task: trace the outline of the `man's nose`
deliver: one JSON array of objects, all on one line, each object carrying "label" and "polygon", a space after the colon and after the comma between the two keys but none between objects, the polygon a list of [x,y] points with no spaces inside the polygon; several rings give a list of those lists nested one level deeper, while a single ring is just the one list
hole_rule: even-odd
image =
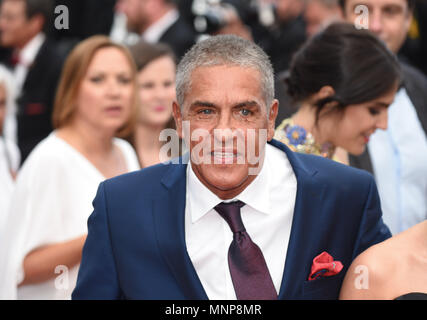
[{"label": "man's nose", "polygon": [[374,10],[369,16],[369,29],[373,32],[378,35],[382,32],[383,28],[382,15],[380,11],[378,10]]},{"label": "man's nose", "polygon": [[233,130],[234,128],[232,116],[231,112],[221,112],[221,113],[214,128],[214,132],[213,132],[215,140],[222,143],[229,143],[233,138]]},{"label": "man's nose", "polygon": [[226,111],[224,112],[222,111],[219,116],[217,122],[215,126],[215,129],[232,129],[232,117],[231,112]]}]

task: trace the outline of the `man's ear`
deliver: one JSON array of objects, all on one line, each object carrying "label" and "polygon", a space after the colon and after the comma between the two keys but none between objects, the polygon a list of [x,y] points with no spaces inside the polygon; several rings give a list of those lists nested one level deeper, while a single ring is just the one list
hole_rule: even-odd
[{"label": "man's ear", "polygon": [[407,14],[406,20],[405,23],[405,29],[406,29],[408,33],[411,27],[412,21],[413,23],[414,14],[412,10],[408,9],[410,11]]},{"label": "man's ear", "polygon": [[275,130],[275,124],[278,113],[278,111],[279,103],[277,99],[274,99],[270,107],[268,117],[268,141],[272,140],[274,136]]},{"label": "man's ear", "polygon": [[175,121],[176,127],[177,132],[179,137],[182,139],[185,137],[183,137],[182,126],[182,118],[181,109],[179,105],[174,101],[173,104],[173,116]]}]

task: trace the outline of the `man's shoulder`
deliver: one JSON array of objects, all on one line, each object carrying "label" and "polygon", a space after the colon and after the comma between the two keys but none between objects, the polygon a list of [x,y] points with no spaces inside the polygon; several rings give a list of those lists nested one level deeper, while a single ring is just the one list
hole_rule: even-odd
[{"label": "man's shoulder", "polygon": [[171,26],[170,29],[178,29],[185,30],[193,35],[195,32],[190,23],[187,22],[180,14],[178,18]]},{"label": "man's shoulder", "polygon": [[167,42],[171,45],[176,44],[180,44],[184,46],[188,46],[194,44],[196,38],[196,34],[194,30],[188,22],[183,18],[180,15],[177,20],[164,32],[160,39],[162,42]]},{"label": "man's shoulder", "polygon": [[421,71],[414,67],[404,62],[400,62],[401,69],[402,71],[403,79],[403,83],[406,88],[410,90],[413,89],[418,90],[420,94],[421,93],[427,95],[427,92],[425,92],[425,88],[427,85],[427,78]]},{"label": "man's shoulder", "polygon": [[346,165],[326,158],[321,156],[301,153],[291,151],[284,145],[280,142],[276,141],[272,144],[286,153],[294,171],[304,170],[308,173],[313,175],[318,181],[338,184],[353,182],[364,182],[372,180],[373,176],[369,172]]},{"label": "man's shoulder", "polygon": [[76,44],[76,42],[68,40],[55,41],[48,38],[44,41],[37,54],[35,58],[35,64],[40,64],[48,68],[48,70],[55,69],[61,69],[67,57]]},{"label": "man's shoulder", "polygon": [[352,167],[320,156],[301,154],[299,157],[309,166],[316,171],[315,176],[318,181],[332,185],[344,190],[344,189],[362,185],[367,186],[374,180],[372,174],[367,171]]},{"label": "man's shoulder", "polygon": [[404,77],[406,76],[410,76],[415,77],[421,80],[421,79],[425,81],[427,80],[427,78],[422,71],[421,71],[412,65],[406,62],[399,60],[399,63],[403,73]]},{"label": "man's shoulder", "polygon": [[400,64],[402,69],[403,79],[403,83],[409,98],[414,106],[418,117],[425,132],[427,132],[427,114],[425,106],[425,102],[427,99],[427,78],[422,72],[415,68],[407,64],[401,62]]},{"label": "man's shoulder", "polygon": [[40,90],[43,90],[48,93],[48,97],[51,98],[52,93],[50,92],[57,86],[64,63],[68,54],[71,49],[71,45],[69,46],[62,45],[49,39],[46,39],[39,50],[34,59],[34,61],[29,71],[24,85],[26,89],[25,94],[31,97],[34,94],[40,94]]},{"label": "man's shoulder", "polygon": [[141,194],[151,194],[153,190],[158,190],[158,188],[162,186],[163,182],[169,182],[168,174],[171,174],[174,169],[185,172],[185,164],[173,164],[175,163],[164,164],[160,163],[143,169],[131,172],[109,179],[104,182],[105,187],[110,192],[117,192],[121,194],[131,194],[136,191]]}]

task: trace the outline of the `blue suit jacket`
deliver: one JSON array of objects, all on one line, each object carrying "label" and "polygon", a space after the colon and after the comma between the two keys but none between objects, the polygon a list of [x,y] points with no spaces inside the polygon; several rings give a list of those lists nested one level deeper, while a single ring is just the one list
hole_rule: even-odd
[{"label": "blue suit jacket", "polygon": [[[94,201],[94,210],[88,221],[88,236],[84,247],[77,285],[73,293],[73,299],[208,299],[186,250],[184,226],[186,190],[186,164],[161,164],[140,171],[120,176],[101,183]],[[294,153],[281,143],[273,140],[270,144],[285,151],[297,178],[297,193],[293,219],[279,299],[336,299],[346,271],[355,257],[370,246],[386,239],[391,236],[381,217],[380,203],[375,183],[371,174],[316,156]],[[335,259],[343,262],[344,268],[340,273],[334,276],[308,281],[313,259],[325,250]]]}]

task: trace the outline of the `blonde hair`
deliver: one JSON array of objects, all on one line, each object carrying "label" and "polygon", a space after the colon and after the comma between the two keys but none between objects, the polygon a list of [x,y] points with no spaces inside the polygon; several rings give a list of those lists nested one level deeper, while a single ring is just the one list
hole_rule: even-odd
[{"label": "blonde hair", "polygon": [[115,43],[107,36],[93,36],[83,41],[74,48],[68,57],[63,68],[55,99],[52,120],[54,129],[57,129],[69,124],[73,117],[76,109],[76,99],[78,95],[82,81],[96,52],[101,49],[111,47],[116,48],[122,52],[128,61],[132,71],[133,87],[132,107],[131,115],[128,120],[118,131],[116,135],[120,137],[127,136],[133,132],[138,115],[138,97],[136,77],[137,70],[133,59],[127,48],[119,44]]}]

